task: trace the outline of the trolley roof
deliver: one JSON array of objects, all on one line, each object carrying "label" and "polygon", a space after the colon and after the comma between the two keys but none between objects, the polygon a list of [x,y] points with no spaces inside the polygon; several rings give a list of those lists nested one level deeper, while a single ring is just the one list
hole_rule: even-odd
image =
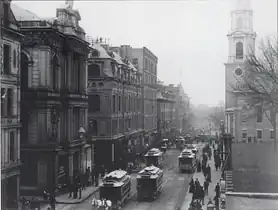
[{"label": "trolley roof", "polygon": [[127,173],[126,171],[122,170],[115,170],[106,175],[103,179],[103,184],[102,182],[101,186],[112,186],[116,187],[121,186],[129,179],[130,179],[130,177]]},{"label": "trolley roof", "polygon": [[157,167],[156,167],[152,165],[152,166],[145,167],[144,169],[139,172],[137,178],[142,178],[146,177],[147,178],[154,179],[158,177],[163,171]]},{"label": "trolley roof", "polygon": [[149,150],[145,156],[158,156],[162,155],[162,152],[157,148],[151,148],[153,149]]}]

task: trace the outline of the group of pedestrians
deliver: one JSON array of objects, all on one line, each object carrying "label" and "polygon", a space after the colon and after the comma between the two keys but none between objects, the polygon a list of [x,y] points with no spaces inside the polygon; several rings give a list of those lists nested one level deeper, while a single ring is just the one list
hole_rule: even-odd
[{"label": "group of pedestrians", "polygon": [[[195,204],[195,207],[199,205],[200,209],[202,205],[204,205],[205,196],[208,196],[209,191],[208,193],[209,185],[210,185],[212,181],[211,176],[211,168],[209,164],[208,165],[208,160],[211,160],[212,152],[212,151],[208,145],[204,148],[202,155],[201,156],[201,160],[197,160],[197,172],[202,172],[204,176],[204,181],[203,185],[201,185],[197,177],[194,182],[193,177],[192,179],[189,188],[189,193],[192,193],[192,198],[190,206],[193,207]],[[219,209],[220,191],[220,187],[219,183],[217,183],[214,190],[215,191],[215,195],[213,198],[214,202],[210,199],[208,204],[213,203],[214,203],[216,210],[217,209]],[[219,149],[215,149],[214,148],[213,153],[215,168],[217,170],[219,170],[221,166],[220,150]]]}]

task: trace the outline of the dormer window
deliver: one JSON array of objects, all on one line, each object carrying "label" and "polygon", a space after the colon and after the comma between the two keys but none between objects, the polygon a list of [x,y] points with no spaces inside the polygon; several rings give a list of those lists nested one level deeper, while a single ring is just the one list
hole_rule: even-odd
[{"label": "dormer window", "polygon": [[97,50],[93,50],[91,53],[91,56],[94,57],[99,57],[99,52]]}]

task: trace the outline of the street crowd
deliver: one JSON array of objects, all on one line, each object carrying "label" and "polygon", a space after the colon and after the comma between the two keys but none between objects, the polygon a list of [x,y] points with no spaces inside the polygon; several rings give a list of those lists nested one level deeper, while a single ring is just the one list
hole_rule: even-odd
[{"label": "street crowd", "polygon": [[[203,148],[202,154],[200,159],[197,160],[197,172],[202,172],[204,176],[204,181],[203,185],[201,185],[197,177],[194,182],[193,177],[192,179],[189,188],[189,193],[192,193],[191,207],[200,207],[205,204],[204,202],[205,196],[208,196],[208,192],[209,186],[211,182],[211,168],[209,164],[207,163],[209,158],[210,161],[212,156],[212,151],[208,144],[207,146]],[[221,164],[220,151],[219,147],[215,148],[215,146],[213,143],[213,149],[214,160],[215,170],[219,170],[221,168]],[[219,209],[220,190],[220,186],[218,182],[215,187],[215,189],[214,204],[217,210]],[[208,205],[213,203],[211,199],[209,199]]]}]

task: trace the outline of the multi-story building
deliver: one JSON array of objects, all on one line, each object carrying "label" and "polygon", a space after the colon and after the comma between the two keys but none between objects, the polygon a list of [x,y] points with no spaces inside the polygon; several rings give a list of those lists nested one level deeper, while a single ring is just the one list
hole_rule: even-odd
[{"label": "multi-story building", "polygon": [[244,67],[245,61],[245,57],[249,55],[255,47],[256,34],[253,29],[253,12],[251,8],[249,0],[245,0],[243,1],[237,1],[231,13],[231,30],[228,35],[229,43],[229,56],[227,61],[225,64],[225,79],[226,87],[225,106],[226,117],[225,121],[226,127],[226,131],[234,136],[236,141],[273,140],[274,138],[274,132],[270,122],[267,117],[263,114],[263,110],[261,106],[256,106],[256,113],[254,113],[254,109],[252,109],[253,113],[246,109],[246,98],[238,91],[244,89],[244,81],[245,71]]},{"label": "multi-story building", "polygon": [[1,1],[0,4],[1,36],[0,41],[0,45],[1,85],[1,209],[18,209],[19,196],[20,168],[21,165],[20,160],[20,104],[20,54],[21,48],[20,41],[22,37],[20,33],[20,28],[16,20],[10,7],[10,1]]},{"label": "multi-story building", "polygon": [[89,138],[94,146],[95,156],[95,164],[98,166],[104,165],[105,168],[118,167],[126,168],[131,147],[141,143],[143,137],[142,120],[142,87],[141,83],[142,79],[141,73],[134,67],[128,59],[120,57],[117,52],[117,48],[111,48],[100,39],[95,40],[92,45],[92,49],[89,57],[88,76],[88,87],[89,109],[88,115],[89,127]]},{"label": "multi-story building", "polygon": [[158,85],[157,100],[157,127],[158,133],[161,139],[164,138],[170,139],[174,137],[175,129],[175,120],[176,116],[175,111],[175,95],[174,93],[170,91],[166,91],[166,86],[162,85]]},{"label": "multi-story building", "polygon": [[190,111],[190,99],[186,93],[185,92],[181,84],[175,86],[172,84],[168,86],[167,85],[166,90],[174,93],[175,95],[175,115],[176,113],[175,121],[175,125],[176,131],[179,133],[186,132],[188,131],[189,121],[188,123]]},{"label": "multi-story building", "polygon": [[144,144],[151,144],[156,139],[157,133],[157,102],[156,98],[157,92],[157,88],[156,84],[157,80],[157,67],[158,59],[149,49],[145,47],[141,48],[132,48],[126,45],[121,46],[121,51],[132,63],[138,67],[139,72],[141,72],[143,76],[143,94],[144,98],[143,103],[143,110],[144,116],[143,123],[145,135],[144,136]]},{"label": "multi-story building", "polygon": [[21,157],[23,164],[21,171],[21,191],[23,195],[34,195],[45,190],[53,191],[58,185],[63,184],[73,177],[74,172],[78,173],[83,171],[84,146],[86,142],[84,138],[84,133],[86,129],[88,101],[87,94],[87,61],[89,50],[89,45],[85,40],[85,31],[79,26],[80,16],[78,11],[72,8],[72,2],[68,2],[62,7],[57,9],[56,17],[51,19],[43,19],[34,14],[15,5],[12,7],[16,18],[21,26],[21,31],[25,36],[22,41],[21,62],[21,120],[22,124],[21,135]]}]

